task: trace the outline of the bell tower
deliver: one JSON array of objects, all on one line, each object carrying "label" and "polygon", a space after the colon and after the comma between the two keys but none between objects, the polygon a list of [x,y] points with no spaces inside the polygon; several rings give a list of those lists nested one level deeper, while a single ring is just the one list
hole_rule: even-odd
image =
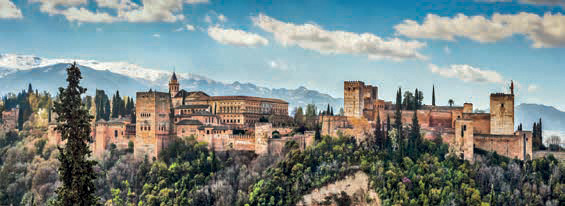
[{"label": "bell tower", "polygon": [[175,97],[176,95],[179,91],[180,84],[178,82],[177,77],[175,72],[173,72],[172,76],[169,82],[169,92],[171,96],[171,97]]}]

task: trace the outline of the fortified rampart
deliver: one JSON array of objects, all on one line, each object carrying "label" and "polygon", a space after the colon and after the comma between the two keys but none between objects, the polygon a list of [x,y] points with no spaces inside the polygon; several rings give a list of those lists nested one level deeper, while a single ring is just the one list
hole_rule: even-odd
[{"label": "fortified rampart", "polygon": [[[465,103],[461,106],[447,106],[423,105],[421,109],[415,110],[401,110],[402,123],[406,126],[410,126],[415,113],[418,119],[424,138],[431,139],[441,136],[444,142],[450,144],[451,151],[472,162],[475,148],[490,151],[512,158],[525,159],[532,157],[532,149],[531,132],[521,131],[514,132],[514,95],[513,83],[510,87],[510,94],[502,93],[494,93],[490,95],[490,113],[474,113],[472,103]],[[360,81],[344,81],[344,98],[345,116],[322,116],[317,120],[321,122],[323,135],[347,134],[363,140],[366,136],[371,135],[378,116],[380,116],[381,125],[386,123],[387,118],[390,118],[391,123],[395,123],[396,111],[395,104],[377,98],[378,92],[377,88]]]}]

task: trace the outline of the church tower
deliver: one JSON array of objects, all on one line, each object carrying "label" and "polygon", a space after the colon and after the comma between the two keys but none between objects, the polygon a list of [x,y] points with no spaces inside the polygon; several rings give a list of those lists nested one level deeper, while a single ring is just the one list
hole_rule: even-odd
[{"label": "church tower", "polygon": [[177,77],[175,72],[173,72],[172,76],[169,82],[169,92],[171,96],[171,97],[175,97],[178,92],[179,92],[179,88],[180,86],[178,82]]}]

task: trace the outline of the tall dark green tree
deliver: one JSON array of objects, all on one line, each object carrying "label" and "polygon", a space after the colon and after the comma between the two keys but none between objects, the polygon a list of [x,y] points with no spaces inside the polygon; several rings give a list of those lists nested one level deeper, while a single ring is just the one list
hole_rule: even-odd
[{"label": "tall dark green tree", "polygon": [[417,114],[417,111],[414,111],[414,116],[413,114],[411,129],[408,141],[408,154],[411,158],[415,159],[419,153],[418,149],[418,145],[420,145],[421,141],[420,127]]},{"label": "tall dark green tree", "polygon": [[436,106],[435,99],[436,101],[435,94],[435,85],[433,85],[432,96],[432,105],[435,106]]},{"label": "tall dark green tree", "polygon": [[397,93],[396,102],[395,122],[394,126],[400,134],[402,130],[402,93],[401,88],[399,88]]},{"label": "tall dark green tree", "polygon": [[397,94],[396,102],[395,121],[394,127],[396,128],[397,132],[397,136],[396,140],[398,145],[400,155],[404,157],[404,140],[402,128],[402,93],[401,88],[399,88]]},{"label": "tall dark green tree", "polygon": [[27,94],[29,95],[33,93],[34,91],[31,83],[29,83],[28,86],[28,90]]},{"label": "tall dark green tree", "polygon": [[110,114],[110,105],[108,96],[105,94],[104,90],[96,90],[95,100],[96,112],[96,120],[104,119],[105,120],[109,120]]},{"label": "tall dark green tree", "polygon": [[386,132],[389,132],[391,129],[391,123],[390,116],[391,115],[387,114],[386,127]]},{"label": "tall dark green tree", "polygon": [[377,112],[377,117],[375,129],[374,133],[375,141],[375,146],[376,146],[380,149],[384,148],[384,144],[385,140],[383,134],[381,120],[380,116],[380,112]]},{"label": "tall dark green tree", "polygon": [[89,159],[91,152],[87,143],[91,140],[90,134],[91,130],[90,122],[93,117],[89,113],[83,106],[81,96],[87,90],[79,85],[81,79],[82,79],[80,70],[74,62],[67,70],[67,80],[68,84],[66,88],[59,88],[59,101],[54,103],[54,111],[58,114],[57,121],[61,124],[55,128],[60,132],[62,140],[67,142],[63,148],[59,148],[59,154],[58,159],[60,163],[59,172],[59,179],[62,183],[56,191],[57,195],[56,205],[94,205],[98,202],[94,194],[95,190],[94,181],[96,177],[93,167],[97,162]]},{"label": "tall dark green tree", "polygon": [[113,97],[112,102],[112,106],[111,117],[113,118],[117,118],[125,115],[125,106],[124,102],[119,93],[119,91],[116,91],[116,93]]}]

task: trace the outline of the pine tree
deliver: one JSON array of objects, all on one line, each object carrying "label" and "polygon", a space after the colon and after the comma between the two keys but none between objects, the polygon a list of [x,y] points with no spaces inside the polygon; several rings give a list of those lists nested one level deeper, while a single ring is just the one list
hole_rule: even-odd
[{"label": "pine tree", "polygon": [[435,85],[433,85],[432,96],[432,105],[435,106],[436,106],[435,102],[436,98],[435,97]]},{"label": "pine tree", "polygon": [[81,99],[81,95],[85,93],[86,89],[80,86],[81,73],[75,62],[67,70],[67,80],[68,84],[66,88],[59,88],[59,101],[54,104],[54,112],[58,113],[57,121],[61,124],[55,128],[61,133],[62,140],[67,141],[64,148],[59,148],[59,154],[58,159],[61,164],[59,168],[59,178],[61,185],[56,189],[57,196],[56,205],[96,205],[97,199],[94,195],[95,190],[94,181],[96,177],[93,167],[97,162],[89,159],[91,152],[87,143],[91,140],[90,134],[91,130],[90,122],[93,117],[89,115],[89,113],[83,106]]}]

